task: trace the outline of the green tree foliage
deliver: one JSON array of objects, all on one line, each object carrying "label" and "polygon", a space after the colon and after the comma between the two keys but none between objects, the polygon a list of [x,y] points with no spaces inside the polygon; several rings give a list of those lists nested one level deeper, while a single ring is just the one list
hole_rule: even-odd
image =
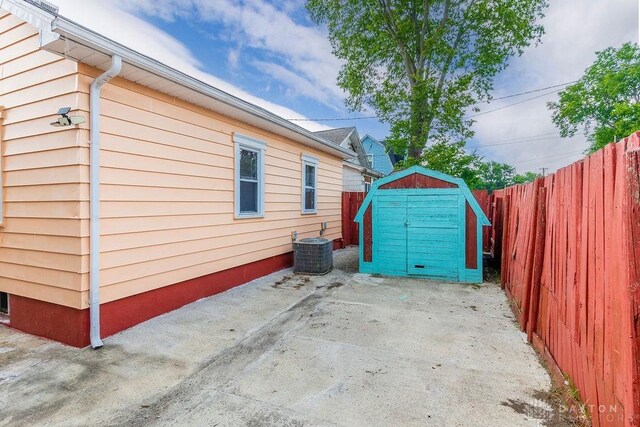
[{"label": "green tree foliage", "polygon": [[533,172],[526,172],[523,174],[517,174],[514,167],[506,163],[501,163],[493,161],[480,163],[478,170],[478,181],[474,188],[485,189],[491,192],[516,184],[523,184],[533,181],[541,175]]},{"label": "green tree foliage", "polygon": [[513,184],[513,182],[516,172],[514,167],[506,163],[501,163],[494,161],[490,161],[481,164],[479,170],[480,181],[479,188],[485,189],[491,192],[497,189],[501,189]]},{"label": "green tree foliage", "polygon": [[387,140],[394,153],[420,164],[427,142],[461,142],[473,135],[471,128],[473,121],[465,118],[466,111],[476,103],[489,99],[494,76],[505,68],[508,58],[521,53],[531,42],[538,40],[544,31],[539,21],[547,4],[546,0],[308,0],[307,8],[313,21],[319,24],[327,24],[330,39],[335,55],[344,62],[338,77],[338,85],[347,92],[347,106],[352,110],[374,109],[378,117],[391,125],[391,136]]},{"label": "green tree foliage", "polygon": [[452,143],[442,142],[437,142],[424,150],[423,158],[428,168],[434,170],[456,177],[462,178],[472,190],[477,188],[480,183],[480,168],[482,164],[482,160],[476,153],[469,153],[464,150],[465,142]]},{"label": "green tree foliage", "polygon": [[528,171],[523,174],[516,174],[513,178],[513,184],[523,184],[527,183],[532,182],[536,179],[541,176],[540,174]]},{"label": "green tree foliage", "polygon": [[500,189],[516,184],[531,182],[541,175],[532,172],[527,172],[517,175],[514,167],[506,163],[501,163],[494,161],[485,161],[474,152],[468,152],[464,149],[465,143],[454,143],[438,142],[426,148],[422,158],[429,169],[435,170],[452,176],[461,178],[466,182],[470,189],[485,189],[491,192],[495,190]]},{"label": "green tree foliage", "polygon": [[594,152],[616,139],[620,139],[640,129],[640,47],[634,43],[627,43],[618,49],[610,47],[597,53],[596,61],[586,71],[582,78],[559,93],[559,101],[547,104],[553,113],[553,121],[559,129],[562,137],[570,137],[575,135],[581,126],[591,144],[589,151]]}]

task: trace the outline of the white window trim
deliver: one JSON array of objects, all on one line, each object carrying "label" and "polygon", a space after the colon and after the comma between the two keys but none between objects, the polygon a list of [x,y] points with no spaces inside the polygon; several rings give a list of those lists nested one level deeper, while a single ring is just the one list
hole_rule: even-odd
[{"label": "white window trim", "polygon": [[[234,179],[235,183],[234,194],[234,215],[235,219],[255,218],[260,218],[264,217],[265,188],[265,157],[267,146],[265,142],[242,134],[234,133],[233,137],[235,148],[235,164]],[[257,152],[259,157],[258,162],[258,212],[254,213],[240,213],[240,154],[241,150],[245,150]]]},{"label": "white window trim", "polygon": [[[302,214],[317,214],[318,189],[318,164],[319,162],[317,158],[303,154],[301,157],[302,161],[301,191],[301,210]],[[305,170],[307,165],[314,166],[314,180],[315,184],[314,199],[314,209],[305,209],[305,192],[306,188],[305,175]]]},{"label": "white window trim", "polygon": [[371,168],[374,169],[374,165],[375,155],[373,153],[369,153],[368,155],[367,153],[367,159],[369,163]]}]

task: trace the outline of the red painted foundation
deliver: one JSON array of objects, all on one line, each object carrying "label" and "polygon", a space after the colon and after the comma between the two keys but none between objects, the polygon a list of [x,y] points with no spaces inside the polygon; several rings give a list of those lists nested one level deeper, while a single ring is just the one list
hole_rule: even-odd
[{"label": "red painted foundation", "polygon": [[[292,252],[175,284],[107,303],[101,305],[101,337],[106,337],[162,314],[203,298],[219,293],[276,271],[290,267],[294,264]],[[10,327],[35,335],[44,337],[76,347],[85,347],[89,345],[89,309],[80,310],[64,306],[10,294]],[[334,249],[341,244],[334,241]]]}]

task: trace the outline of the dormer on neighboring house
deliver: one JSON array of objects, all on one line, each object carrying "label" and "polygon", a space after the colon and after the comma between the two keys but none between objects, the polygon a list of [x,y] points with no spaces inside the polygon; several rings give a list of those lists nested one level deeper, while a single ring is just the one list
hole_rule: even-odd
[{"label": "dormer on neighboring house", "polygon": [[358,157],[349,159],[343,161],[343,191],[350,192],[358,192],[363,191],[368,192],[374,180],[383,176],[383,174],[375,170],[372,166],[362,145],[356,127],[345,127],[315,132],[316,135],[343,148],[350,149],[356,153]]},{"label": "dormer on neighboring house", "polygon": [[392,153],[388,152],[386,144],[382,141],[379,141],[369,135],[365,135],[361,140],[361,145],[365,152],[368,160],[372,168],[385,176],[390,174],[393,170],[395,161],[392,161],[392,157],[395,159]]}]

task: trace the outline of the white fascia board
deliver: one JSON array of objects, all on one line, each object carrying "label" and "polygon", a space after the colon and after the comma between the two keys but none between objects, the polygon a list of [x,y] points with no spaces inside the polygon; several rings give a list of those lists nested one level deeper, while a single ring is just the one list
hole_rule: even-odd
[{"label": "white fascia board", "polygon": [[60,36],[52,31],[52,23],[56,17],[51,12],[44,10],[37,6],[22,0],[0,0],[0,9],[1,9],[13,15],[30,24],[39,30],[40,36],[40,42],[41,46],[52,42],[58,39]]},{"label": "white fascia board", "polygon": [[343,161],[343,166],[353,169],[359,172],[364,172],[365,170],[365,168],[357,164],[352,163],[345,161]]}]

